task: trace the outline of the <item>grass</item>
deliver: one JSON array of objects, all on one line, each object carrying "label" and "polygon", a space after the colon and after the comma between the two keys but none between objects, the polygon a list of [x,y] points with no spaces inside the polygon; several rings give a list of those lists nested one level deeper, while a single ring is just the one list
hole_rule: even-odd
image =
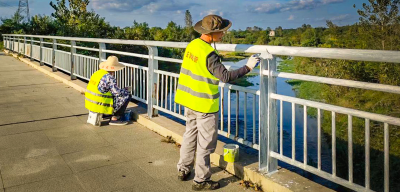
[{"label": "grass", "polygon": [[167,136],[167,137],[162,139],[161,142],[173,144],[179,148],[180,148],[181,145],[175,141],[172,137],[173,136]]},{"label": "grass", "polygon": [[3,45],[3,41],[0,41],[0,51],[3,51],[4,47]]},{"label": "grass", "polygon": [[245,59],[248,57],[249,57],[253,54],[249,53],[239,52],[226,52],[223,51],[219,52],[219,53],[223,61],[237,61]]},{"label": "grass", "polygon": [[247,189],[249,189],[250,188],[255,190],[256,191],[262,191],[261,186],[260,184],[254,183],[250,181],[245,180],[241,180],[239,184],[240,185]]}]

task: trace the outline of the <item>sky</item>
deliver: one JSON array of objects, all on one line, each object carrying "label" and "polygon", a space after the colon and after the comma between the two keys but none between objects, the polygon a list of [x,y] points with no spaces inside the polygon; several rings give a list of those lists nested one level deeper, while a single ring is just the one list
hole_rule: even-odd
[{"label": "sky", "polygon": [[[112,25],[123,27],[132,26],[134,19],[138,22],[147,22],[151,27],[156,26],[164,28],[170,20],[180,25],[184,25],[185,10],[190,10],[194,24],[208,14],[217,14],[232,21],[232,29],[244,29],[248,27],[258,26],[264,29],[268,27],[274,28],[280,26],[284,28],[297,28],[304,24],[309,24],[315,27],[326,27],[326,20],[331,20],[336,24],[341,26],[356,23],[359,19],[356,9],[352,7],[354,3],[359,9],[363,3],[368,3],[368,0],[196,0],[96,0],[91,0],[88,9],[93,10],[108,21]],[[50,1],[56,2],[56,0],[29,0],[30,15],[50,15],[54,10],[49,6]],[[5,18],[10,17],[18,8],[18,0],[0,0],[0,17]]]}]

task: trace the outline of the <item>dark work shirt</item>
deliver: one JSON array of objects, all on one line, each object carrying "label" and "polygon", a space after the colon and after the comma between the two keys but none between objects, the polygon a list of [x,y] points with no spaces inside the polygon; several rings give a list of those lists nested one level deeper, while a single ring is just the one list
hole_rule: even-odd
[{"label": "dark work shirt", "polygon": [[229,72],[221,62],[221,58],[220,57],[217,53],[213,52],[208,55],[207,60],[207,67],[209,72],[221,81],[225,83],[227,83],[231,81],[233,81],[247,74],[251,70],[246,65],[238,69]]}]

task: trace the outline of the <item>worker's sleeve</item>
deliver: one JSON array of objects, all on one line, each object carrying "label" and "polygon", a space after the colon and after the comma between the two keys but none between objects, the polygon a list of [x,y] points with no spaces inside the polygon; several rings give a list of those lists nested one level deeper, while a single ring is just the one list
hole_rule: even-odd
[{"label": "worker's sleeve", "polygon": [[107,74],[103,76],[98,86],[98,90],[102,93],[104,94],[108,92],[109,92],[112,94],[114,102],[113,103],[114,113],[119,110],[124,103],[129,99],[129,94],[130,94],[126,89],[122,89],[118,87],[116,79],[111,75],[109,74]]},{"label": "worker's sleeve", "polygon": [[221,81],[225,83],[236,80],[237,79],[244,76],[245,75],[252,70],[246,66],[244,66],[238,69],[231,71],[227,70],[223,64],[222,65],[221,60],[219,56],[214,52],[213,52],[208,55],[207,60],[207,67],[209,72],[216,77]]}]

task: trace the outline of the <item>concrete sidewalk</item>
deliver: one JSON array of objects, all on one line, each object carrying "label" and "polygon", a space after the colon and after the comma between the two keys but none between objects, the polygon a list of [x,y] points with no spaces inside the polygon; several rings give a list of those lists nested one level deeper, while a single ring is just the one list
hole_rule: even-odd
[{"label": "concrete sidewalk", "polygon": [[[150,191],[190,191],[192,181],[181,182],[177,180],[176,164],[179,158],[179,148],[172,144],[161,142],[163,137],[134,122],[127,126],[108,126],[96,127],[86,124],[87,116],[87,111],[84,107],[84,96],[75,90],[60,82],[13,58],[0,53],[0,108],[2,112],[0,116],[0,192],[19,191]],[[237,178],[216,167],[213,167],[213,180],[221,181],[222,187],[219,191],[244,191]]]}]

